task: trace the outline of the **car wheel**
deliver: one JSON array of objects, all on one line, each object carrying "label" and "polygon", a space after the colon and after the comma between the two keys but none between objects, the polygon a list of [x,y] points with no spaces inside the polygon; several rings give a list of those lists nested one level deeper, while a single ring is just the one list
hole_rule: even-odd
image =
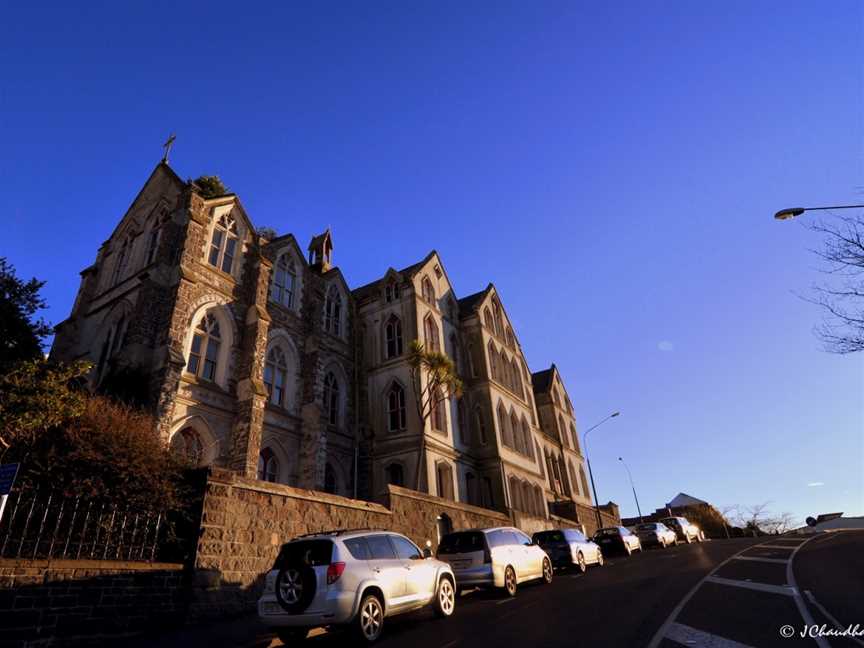
[{"label": "car wheel", "polygon": [[[545,584],[551,584],[553,577],[553,569],[550,560],[547,558],[543,560],[542,571],[542,579]],[[581,559],[581,553],[580,556]]]},{"label": "car wheel", "polygon": [[603,566],[604,564],[604,557],[601,551],[598,550],[597,555],[597,565],[599,566]]},{"label": "car wheel", "polygon": [[692,543],[692,539],[691,539],[690,535],[686,535],[686,542],[687,544],[691,544]]},{"label": "car wheel", "polygon": [[587,567],[584,556],[580,551],[577,556],[577,566],[580,572],[584,574],[587,570]]},{"label": "car wheel", "polygon": [[697,536],[698,542],[701,543],[703,542],[704,538],[703,534],[700,532]]},{"label": "car wheel", "polygon": [[517,591],[517,580],[515,571],[512,566],[508,566],[505,568],[504,579],[504,589],[506,594],[511,597],[515,596]]},{"label": "car wheel", "polygon": [[456,594],[452,583],[448,577],[442,577],[439,582],[437,594],[435,600],[435,611],[438,616],[443,618],[451,616],[454,613]]},{"label": "car wheel", "polygon": [[277,636],[284,645],[289,646],[302,641],[305,640],[308,634],[308,629],[302,628],[284,628],[276,631]]},{"label": "car wheel", "polygon": [[361,639],[368,643],[372,643],[378,639],[383,631],[384,619],[384,610],[380,600],[375,594],[369,594],[362,599],[356,623],[356,629]]}]

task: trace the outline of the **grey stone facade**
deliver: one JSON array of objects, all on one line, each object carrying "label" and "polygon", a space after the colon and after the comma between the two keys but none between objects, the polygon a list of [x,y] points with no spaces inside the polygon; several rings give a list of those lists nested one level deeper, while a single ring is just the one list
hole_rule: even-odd
[{"label": "grey stone facade", "polygon": [[[495,286],[459,300],[436,251],[404,270],[387,269],[378,281],[352,291],[334,262],[330,230],[312,239],[305,254],[293,236],[258,232],[235,194],[208,197],[196,184],[182,181],[165,163],[159,163],[83,277],[71,316],[58,326],[51,356],[60,360],[90,359],[94,366],[90,378],[93,388],[131,391],[154,410],[165,438],[201,463],[229,469],[246,478],[374,500],[386,497],[391,483],[460,502],[547,520],[557,512],[580,522],[578,512],[592,501],[578,479],[582,451],[557,433],[557,417],[564,415],[575,436],[572,407],[555,409],[549,388],[566,395],[556,370],[547,389],[538,390]],[[432,345],[431,334],[454,361],[465,386],[463,397],[448,399],[434,426],[417,415],[406,353],[413,339]],[[561,475],[550,469],[549,454],[562,458]],[[386,325],[399,321],[398,346]],[[390,398],[392,389],[402,390],[401,400]]]}]

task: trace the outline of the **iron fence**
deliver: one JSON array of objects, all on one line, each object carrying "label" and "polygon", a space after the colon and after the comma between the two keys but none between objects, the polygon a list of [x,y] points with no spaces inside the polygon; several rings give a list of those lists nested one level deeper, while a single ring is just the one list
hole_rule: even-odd
[{"label": "iron fence", "polygon": [[101,560],[152,561],[156,559],[158,550],[166,535],[166,526],[163,514],[151,511],[143,511],[78,496],[70,498],[56,491],[22,491],[10,493],[0,525],[0,558],[96,559]]}]

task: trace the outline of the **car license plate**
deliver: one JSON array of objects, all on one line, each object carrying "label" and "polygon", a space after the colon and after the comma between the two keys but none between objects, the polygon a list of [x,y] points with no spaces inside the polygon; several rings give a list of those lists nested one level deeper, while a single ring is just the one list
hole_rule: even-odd
[{"label": "car license plate", "polygon": [[273,615],[280,614],[282,611],[278,603],[272,602],[265,602],[262,607],[264,614],[269,615]]},{"label": "car license plate", "polygon": [[456,560],[452,562],[453,569],[465,569],[471,566],[471,560]]}]

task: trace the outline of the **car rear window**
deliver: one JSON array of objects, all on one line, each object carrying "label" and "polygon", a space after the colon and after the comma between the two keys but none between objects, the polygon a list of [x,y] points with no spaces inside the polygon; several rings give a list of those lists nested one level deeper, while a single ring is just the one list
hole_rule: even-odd
[{"label": "car rear window", "polygon": [[472,531],[474,532],[460,532],[448,534],[443,537],[438,547],[438,554],[468,553],[471,552],[482,551],[486,548],[482,532]]},{"label": "car rear window", "polygon": [[534,534],[534,538],[536,542],[562,542],[566,541],[564,534],[560,531],[554,530],[556,531],[548,531],[538,532]]},{"label": "car rear window", "polygon": [[361,560],[369,560],[371,556],[366,540],[362,537],[354,538],[345,540],[344,543],[349,552],[354,559]]},{"label": "car rear window", "polygon": [[587,539],[580,531],[574,530],[568,530],[570,529],[564,531],[565,535],[570,541],[579,542],[583,542]]},{"label": "car rear window", "polygon": [[606,529],[601,529],[595,534],[598,536],[618,536],[620,533],[619,529],[613,528]]},{"label": "car rear window", "polygon": [[679,522],[677,519],[673,518],[668,518],[670,519],[664,519],[662,522],[668,526],[680,526]]},{"label": "car rear window", "polygon": [[332,541],[325,539],[315,539],[313,540],[300,540],[288,543],[282,546],[274,565],[274,569],[281,569],[290,565],[306,564],[312,566],[329,565],[331,561],[333,545]]},{"label": "car rear window", "polygon": [[648,531],[652,531],[656,530],[656,526],[653,524],[642,524],[637,527],[639,529],[637,530]]}]

